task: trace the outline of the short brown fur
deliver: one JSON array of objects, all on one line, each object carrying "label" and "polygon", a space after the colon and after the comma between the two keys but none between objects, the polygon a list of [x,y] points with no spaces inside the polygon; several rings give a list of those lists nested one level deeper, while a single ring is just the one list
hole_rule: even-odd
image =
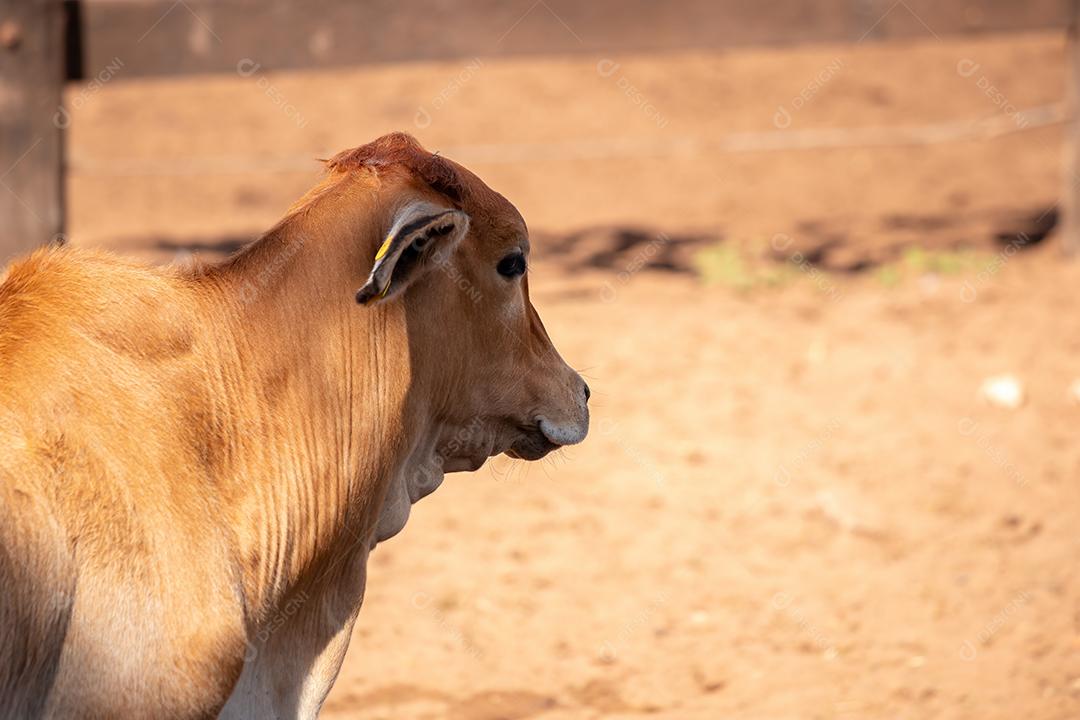
[{"label": "short brown fur", "polygon": [[[419,495],[414,482],[436,464],[438,473],[474,467],[498,451],[536,458],[555,446],[550,429],[587,424],[581,379],[559,359],[528,300],[527,283],[501,277],[493,269],[504,253],[528,248],[524,223],[512,205],[459,165],[427,152],[407,134],[393,134],[332,158],[327,177],[264,236],[221,265],[154,269],[103,253],[47,248],[10,267],[0,284],[0,589],[0,717],[314,717],[337,674],[363,594],[367,553],[405,523],[395,497]],[[455,208],[470,218],[467,233],[441,263],[425,258],[397,295],[366,309],[351,300],[395,218],[433,204]],[[461,283],[477,290],[483,302],[469,301]]]}]

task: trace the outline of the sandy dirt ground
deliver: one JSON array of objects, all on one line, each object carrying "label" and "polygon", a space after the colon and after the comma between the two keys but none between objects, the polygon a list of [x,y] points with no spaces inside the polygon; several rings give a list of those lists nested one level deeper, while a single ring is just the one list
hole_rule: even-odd
[{"label": "sandy dirt ground", "polygon": [[[520,206],[536,237],[533,296],[559,348],[594,387],[594,430],[586,443],[533,466],[496,458],[478,473],[454,475],[415,508],[407,529],[373,553],[366,600],[342,674],[323,711],[327,718],[494,720],[604,718],[1074,718],[1080,716],[1080,484],[1079,406],[1067,391],[1080,374],[1080,317],[1075,299],[1080,267],[1063,263],[1056,237],[1016,253],[1015,232],[1039,240],[1049,226],[1060,187],[1061,127],[931,145],[731,152],[748,143],[822,129],[889,128],[1012,117],[1012,111],[1057,103],[1062,97],[1062,38],[1050,34],[731,53],[432,63],[336,72],[111,82],[86,96],[72,118],[71,239],[167,261],[194,251],[213,257],[255,236],[319,176],[315,159],[399,128],[468,165]],[[1024,383],[1026,401],[1011,411],[979,401],[981,380],[1005,372]],[[743,282],[761,269],[786,268],[782,282]],[[938,254],[938,264],[904,255],[913,242]],[[789,257],[798,251],[831,270],[823,275]],[[773,122],[780,106],[790,115],[784,129]],[[720,272],[698,263],[713,252]],[[945,260],[967,252],[959,270]]]}]

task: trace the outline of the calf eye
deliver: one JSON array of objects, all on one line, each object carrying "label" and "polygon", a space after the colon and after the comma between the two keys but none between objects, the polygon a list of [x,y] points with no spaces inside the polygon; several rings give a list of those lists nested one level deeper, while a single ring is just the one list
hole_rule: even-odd
[{"label": "calf eye", "polygon": [[524,274],[526,270],[526,263],[524,255],[518,251],[504,257],[497,265],[497,271],[504,276],[510,278]]}]

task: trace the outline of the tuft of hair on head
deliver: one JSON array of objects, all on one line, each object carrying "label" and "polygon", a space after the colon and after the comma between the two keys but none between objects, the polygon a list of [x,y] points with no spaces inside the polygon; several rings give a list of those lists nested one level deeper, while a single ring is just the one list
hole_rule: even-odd
[{"label": "tuft of hair on head", "polygon": [[340,152],[325,162],[330,171],[347,171],[362,168],[377,168],[397,165],[405,168],[423,180],[436,191],[459,203],[463,201],[466,187],[453,164],[436,153],[428,152],[413,136],[403,132],[395,132],[383,136],[371,142],[353,149]]}]

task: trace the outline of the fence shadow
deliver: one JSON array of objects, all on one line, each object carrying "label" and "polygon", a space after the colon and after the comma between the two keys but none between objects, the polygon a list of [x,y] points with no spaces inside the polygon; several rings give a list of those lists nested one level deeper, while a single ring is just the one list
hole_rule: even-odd
[{"label": "fence shadow", "polygon": [[602,270],[616,272],[634,272],[644,269],[672,273],[695,273],[693,255],[698,250],[721,241],[722,235],[703,232],[666,232],[657,228],[638,225],[619,226],[592,226],[564,234],[541,232],[533,233],[532,241],[533,251],[537,258],[554,263],[571,273],[587,270]]}]

